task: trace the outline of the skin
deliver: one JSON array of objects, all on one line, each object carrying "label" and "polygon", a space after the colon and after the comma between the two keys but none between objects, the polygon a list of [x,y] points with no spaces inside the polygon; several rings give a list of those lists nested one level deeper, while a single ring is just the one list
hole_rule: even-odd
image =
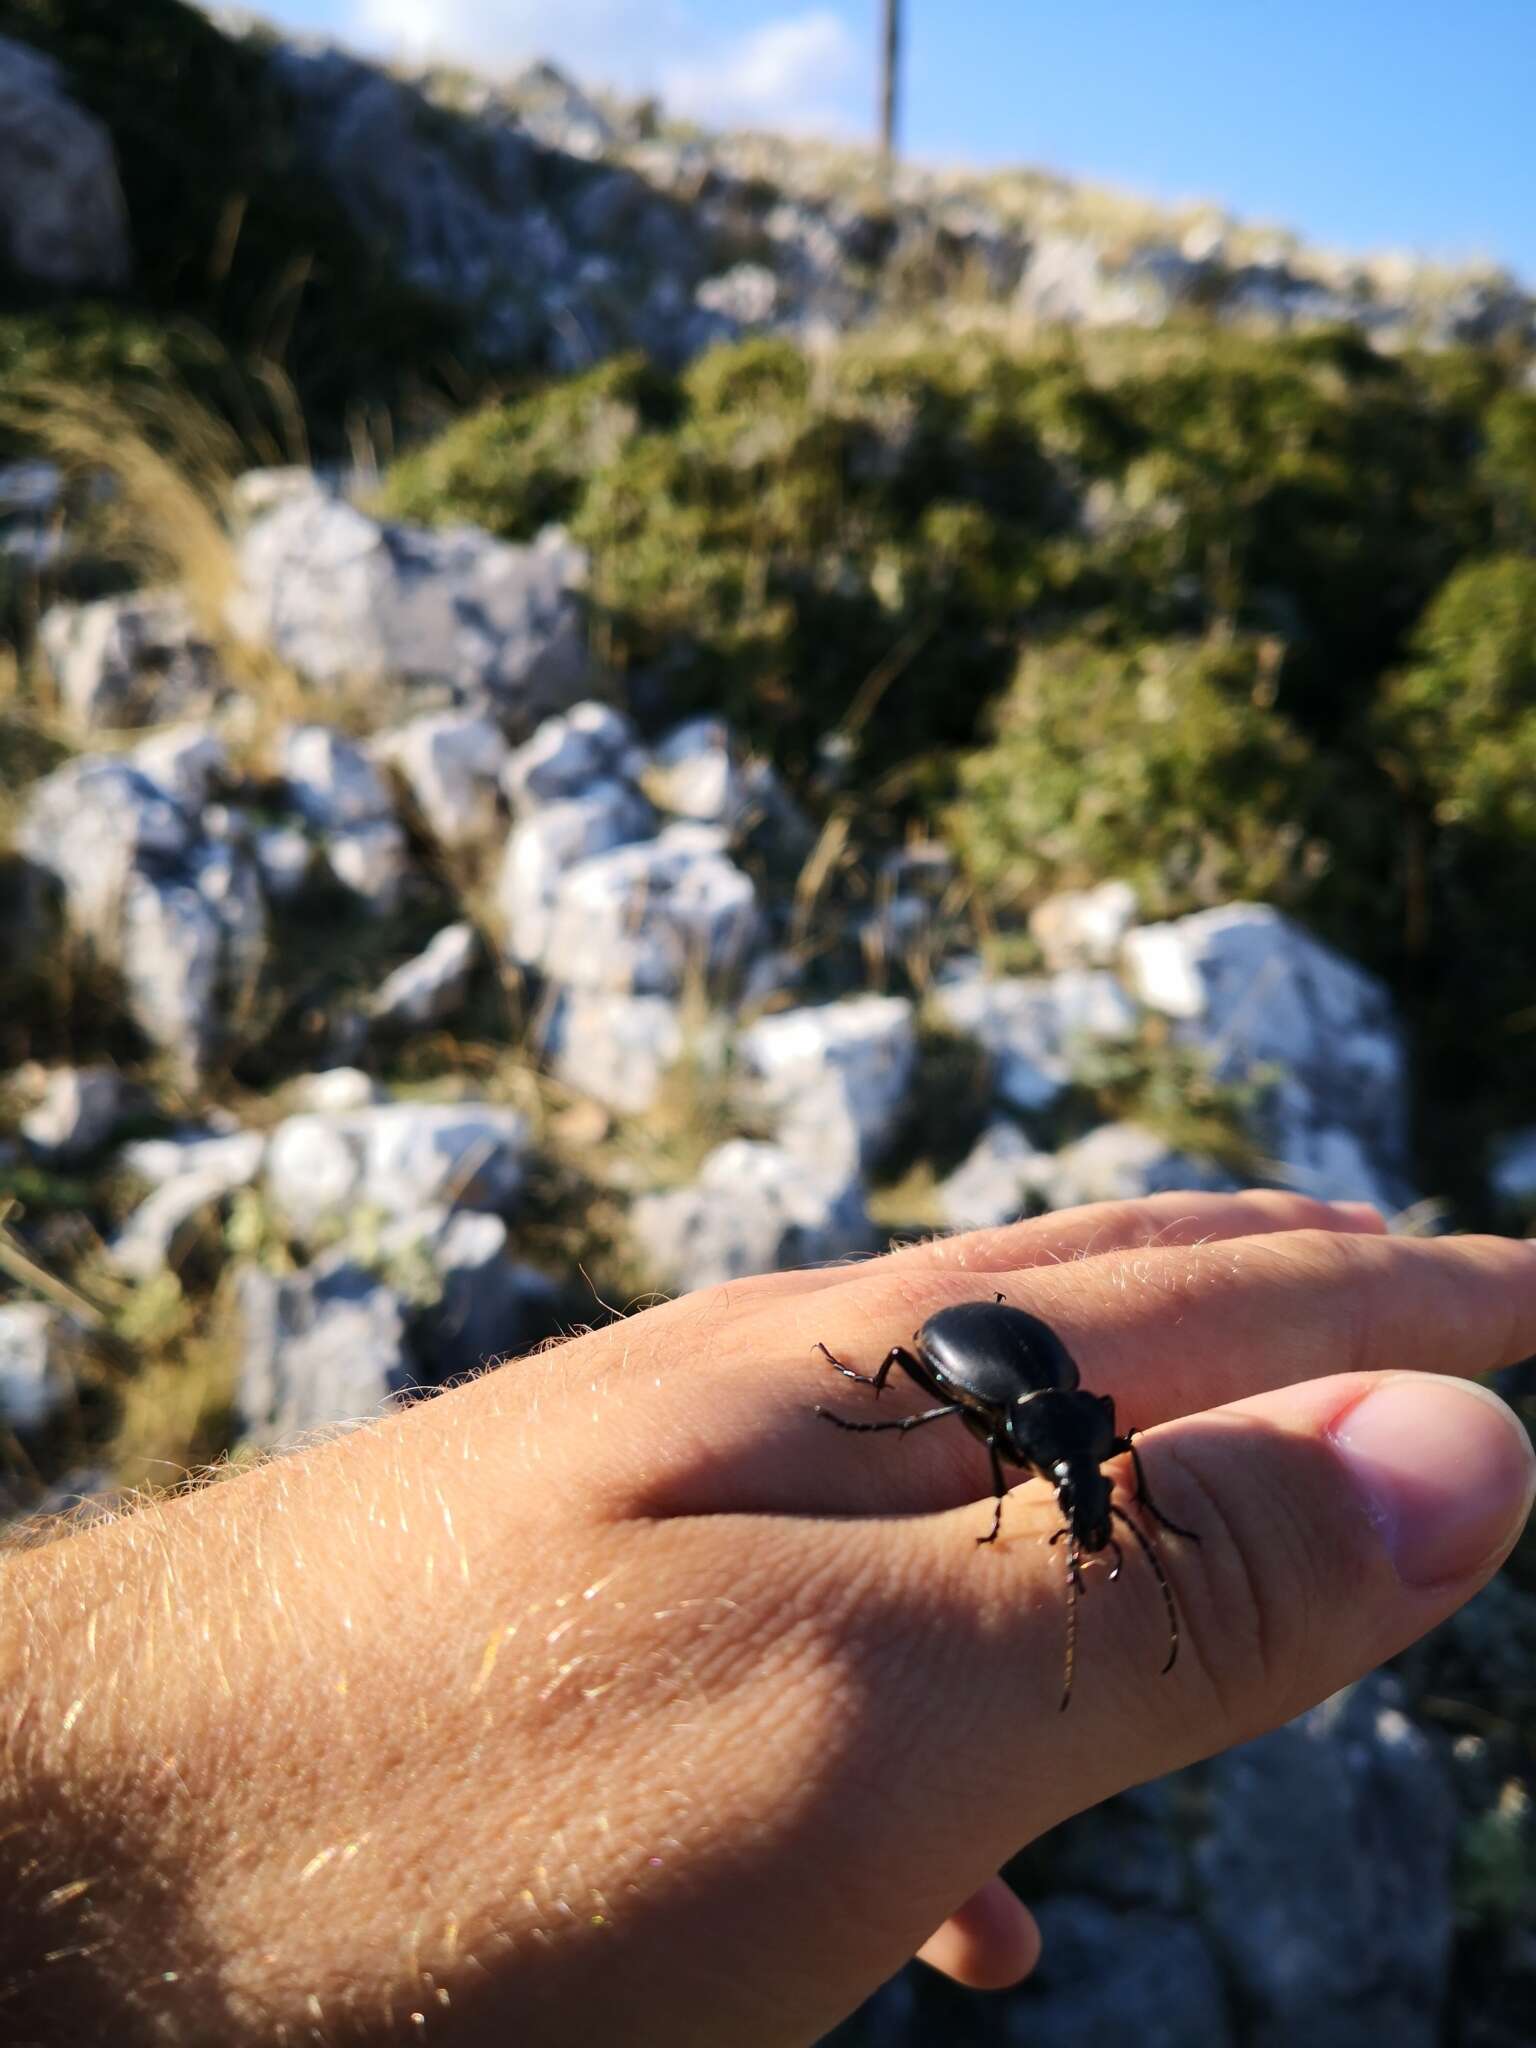
[{"label": "skin", "polygon": [[[1502,1239],[1388,1240],[1374,1214],[1267,1195],[1155,1197],[939,1243],[852,1268],[768,1277],[698,1294],[574,1340],[374,1426],[4,1560],[0,1622],[0,2033],[15,2043],[623,2042],[803,2047],[918,1950],[972,1984],[1012,1982],[1038,1953],[1034,1923],[990,1873],[1030,1838],[1118,1790],[1278,1724],[1407,1644],[1469,1597],[1500,1564],[1530,1508],[1533,1462],[1517,1423],[1493,1399],[1423,1375],[1476,1374],[1536,1352],[1536,1251]],[[834,1378],[812,1345],[870,1366],[940,1306],[996,1291],[1049,1320],[1140,1443],[1158,1502],[1201,1543],[1159,1542],[1184,1625],[1180,1662],[1164,1679],[1165,1615],[1142,1559],[1112,1587],[1090,1566],[1071,1711],[1059,1714],[1064,1601],[1055,1499],[1038,1480],[1010,1493],[999,1543],[977,1548],[992,1513],[986,1451],[958,1424],[856,1439],[818,1422],[812,1407],[871,1399]],[[879,1412],[912,1413],[924,1397],[892,1385]]]}]

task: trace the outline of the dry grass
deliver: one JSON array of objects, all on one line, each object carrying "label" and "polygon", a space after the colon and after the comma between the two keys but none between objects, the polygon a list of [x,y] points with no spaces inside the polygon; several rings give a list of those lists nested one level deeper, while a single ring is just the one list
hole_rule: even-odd
[{"label": "dry grass", "polygon": [[182,389],[164,387],[126,397],[52,380],[11,387],[0,404],[0,425],[61,467],[74,500],[84,508],[80,531],[92,555],[124,571],[137,585],[178,587],[199,634],[214,648],[227,674],[259,708],[286,716],[295,714],[304,693],[295,675],[268,649],[242,640],[230,629],[229,608],[239,580],[229,518],[233,481],[249,460],[234,429]]}]

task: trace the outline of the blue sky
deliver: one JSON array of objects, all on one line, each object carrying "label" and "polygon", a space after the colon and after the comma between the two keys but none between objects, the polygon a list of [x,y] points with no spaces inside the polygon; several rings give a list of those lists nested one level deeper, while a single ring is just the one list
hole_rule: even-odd
[{"label": "blue sky", "polygon": [[[906,138],[911,153],[946,161],[1037,164],[1166,199],[1202,198],[1345,248],[1397,247],[1431,255],[1493,257],[1536,279],[1536,0],[1290,0],[1282,6],[1223,0],[907,0]],[[858,133],[870,124],[877,0],[267,0],[266,14],[370,48],[433,49],[494,67],[547,53],[583,78],[655,91],[695,117]]]}]

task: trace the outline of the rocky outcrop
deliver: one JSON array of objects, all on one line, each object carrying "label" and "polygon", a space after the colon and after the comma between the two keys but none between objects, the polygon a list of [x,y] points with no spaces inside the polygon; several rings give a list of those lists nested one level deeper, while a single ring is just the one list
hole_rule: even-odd
[{"label": "rocky outcrop", "polygon": [[267,644],[314,683],[396,683],[475,710],[516,736],[580,698],[591,680],[581,593],[586,574],[585,556],[555,527],[526,547],[499,542],[470,527],[436,531],[376,521],[306,472],[259,473],[244,482],[243,501],[250,515],[238,547],[241,587],[232,606],[232,624],[242,637]]},{"label": "rocky outcrop", "polygon": [[0,246],[16,271],[49,286],[74,289],[122,283],[130,273],[132,261],[127,218],[111,138],[104,126],[71,98],[61,69],[46,56],[9,38],[0,37]]}]

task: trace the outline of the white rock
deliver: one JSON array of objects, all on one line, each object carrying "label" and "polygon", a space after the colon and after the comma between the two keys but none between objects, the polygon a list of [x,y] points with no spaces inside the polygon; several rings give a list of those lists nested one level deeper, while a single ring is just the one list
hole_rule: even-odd
[{"label": "white rock", "polygon": [[651,1268],[666,1285],[685,1291],[758,1273],[825,1262],[873,1250],[874,1238],[858,1181],[830,1182],[805,1162],[775,1145],[738,1140],[720,1147],[706,1160],[695,1183],[683,1189],[640,1197],[631,1207],[631,1229]]},{"label": "white rock", "polygon": [[574,990],[561,993],[545,1031],[545,1050],[555,1075],[568,1086],[622,1115],[642,1115],[654,1106],[667,1072],[682,1058],[686,1042],[680,1006],[665,997],[621,995]]},{"label": "white rock", "polygon": [[0,1303],[0,1424],[20,1434],[42,1428],[61,1410],[75,1401],[87,1347],[77,1325],[57,1308],[36,1302]]},{"label": "white rock", "polygon": [[417,1246],[440,1279],[441,1293],[420,1320],[415,1345],[428,1375],[434,1382],[471,1373],[527,1348],[555,1331],[558,1290],[546,1276],[510,1257],[508,1227],[499,1216],[481,1213],[428,1211],[400,1231],[415,1230]]},{"label": "white rock", "polygon": [[1239,1184],[1224,1169],[1180,1153],[1152,1131],[1129,1121],[1103,1125],[1056,1153],[1046,1190],[1052,1208],[1065,1208],[1093,1202],[1135,1199],[1152,1193],[1198,1189],[1232,1189]]},{"label": "white rock", "polygon": [[1030,918],[1030,929],[1051,971],[1096,967],[1107,968],[1115,965],[1123,942],[1137,920],[1138,904],[1134,888],[1128,882],[1111,880],[1085,892],[1059,892],[1037,905]]},{"label": "white rock", "polygon": [[265,891],[273,901],[289,902],[302,894],[309,881],[316,856],[316,846],[302,828],[292,825],[279,825],[260,829],[253,835],[252,849]]},{"label": "white rock", "polygon": [[91,285],[114,285],[126,280],[132,265],[128,220],[110,135],[105,125],[68,95],[63,72],[51,58],[18,41],[0,37],[0,244],[14,269],[52,286],[75,290]]},{"label": "white rock", "polygon": [[1015,299],[1016,310],[1023,319],[1043,325],[1076,325],[1143,324],[1160,316],[1146,294],[1134,284],[1108,274],[1100,247],[1083,237],[1050,233],[1039,236]]},{"label": "white rock", "polygon": [[204,725],[189,722],[161,731],[135,746],[128,758],[147,778],[195,816],[208,802],[214,785],[228,774],[229,761],[227,745]]},{"label": "white rock", "polygon": [[745,785],[733,756],[730,731],[724,721],[702,716],[677,727],[656,747],[645,780],[645,789],[660,810],[675,816],[733,829],[746,801]]},{"label": "white rock", "polygon": [[355,1264],[329,1257],[298,1273],[279,1278],[254,1265],[241,1269],[237,1283],[244,1334],[237,1398],[243,1437],[274,1444],[318,1428],[351,1423],[378,1413],[416,1382],[415,1363],[407,1344],[403,1305],[394,1292]]},{"label": "white rock", "polygon": [[129,762],[86,756],[54,772],[34,787],[18,837],[22,852],[59,878],[69,923],[121,971],[131,1016],[148,1038],[171,1055],[184,1079],[194,1083],[221,1037],[225,1004],[251,989],[266,951],[265,907],[257,872],[238,840],[201,836],[189,812]]},{"label": "white rock", "polygon": [[1397,1209],[1412,1199],[1407,1177],[1407,1078],[1400,1027],[1386,986],[1267,906],[1235,904],[1130,933],[1125,946],[1126,972],[1145,1003],[1176,1020],[1179,1038],[1204,1049],[1219,1080],[1269,1084],[1254,1132],[1295,1185],[1328,1198],[1372,1200]]},{"label": "white rock", "polygon": [[182,1177],[218,1181],[226,1193],[253,1183],[260,1173],[266,1145],[265,1135],[258,1131],[236,1131],[219,1134],[195,1132],[171,1137],[140,1140],[125,1146],[118,1156],[121,1166],[156,1189]]},{"label": "white rock", "polygon": [[646,799],[626,782],[610,781],[594,785],[581,797],[547,802],[517,822],[508,838],[497,883],[497,900],[508,957],[528,966],[541,964],[549,944],[554,909],[562,877],[577,864],[651,834],[656,819]]},{"label": "white rock", "polygon": [[387,915],[399,904],[410,870],[408,841],[402,828],[393,818],[368,821],[329,833],[322,842],[325,859],[337,883],[361,899],[377,915]]},{"label": "white rock", "polygon": [[339,1235],[360,1203],[364,1174],[364,1139],[355,1117],[299,1113],[280,1124],[269,1140],[264,1175],[267,1192],[277,1210],[301,1238],[311,1238],[324,1231]]},{"label": "white rock", "polygon": [[695,290],[695,303],[703,309],[720,315],[740,327],[763,326],[774,317],[779,302],[779,282],[774,272],[763,264],[743,262],[700,283]]},{"label": "white rock", "polygon": [[86,1157],[106,1144],[126,1111],[130,1093],[118,1071],[111,1066],[99,1065],[78,1068],[62,1067],[47,1074],[42,1098],[20,1121],[21,1134],[37,1150],[65,1164]]},{"label": "white rock", "polygon": [[446,1105],[392,1103],[367,1113],[364,1198],[385,1214],[404,1214],[438,1201],[472,1209],[507,1210],[521,1191],[530,1140],[528,1121],[514,1109],[471,1102]]},{"label": "white rock", "polygon": [[403,778],[426,824],[440,845],[455,850],[483,845],[498,835],[502,821],[497,785],[508,757],[507,742],[492,721],[465,711],[423,715],[382,736],[373,749],[377,756],[389,762]]},{"label": "white rock", "polygon": [[1003,1226],[1045,1205],[1054,1165],[1052,1157],[1037,1150],[1017,1125],[1000,1121],[991,1124],[961,1165],[941,1183],[937,1192],[941,1218],[947,1228],[963,1230]]},{"label": "white rock", "polygon": [[125,762],[102,756],[84,756],[60,767],[33,787],[18,836],[22,852],[58,877],[64,889],[70,922],[78,930],[115,952],[117,920],[129,876],[141,859],[168,864],[188,852],[196,832],[189,814],[141,772]]},{"label": "white rock", "polygon": [[212,649],[197,632],[186,600],[175,590],[151,590],[80,605],[60,604],[51,607],[39,622],[38,637],[70,720],[80,729],[155,723],[204,709],[217,697],[222,681]]},{"label": "white rock", "polygon": [[559,877],[541,967],[560,986],[678,997],[695,978],[706,985],[742,970],[761,932],[753,882],[724,856],[713,828],[681,824],[668,827],[656,838],[582,861]]},{"label": "white rock", "polygon": [[357,1211],[396,1220],[440,1203],[503,1212],[520,1192],[529,1142],[527,1121],[515,1111],[485,1103],[437,1104],[394,1102],[334,1115],[303,1113],[284,1120],[268,1144],[265,1172],[268,1196],[300,1237],[343,1233]]},{"label": "white rock", "polygon": [[1024,1114],[1048,1110],[1069,1085],[1080,1056],[1097,1042],[1127,1040],[1135,1035],[1137,1010],[1113,975],[1106,972],[1069,972],[1050,977],[987,978],[973,965],[961,965],[939,982],[933,996],[938,1015],[957,1033],[975,1039],[992,1058],[994,1090],[1003,1101]]},{"label": "white rock", "polygon": [[506,795],[519,816],[536,806],[587,796],[594,787],[611,783],[637,783],[646,766],[647,757],[632,722],[620,712],[601,702],[585,701],[561,716],[543,721],[533,736],[507,757],[501,774]]},{"label": "white rock", "polygon": [[312,724],[286,727],[278,740],[277,763],[295,807],[309,824],[325,833],[394,818],[394,809],[387,783],[363,749],[330,727]]},{"label": "white rock", "polygon": [[439,531],[375,522],[315,481],[308,493],[286,487],[271,510],[251,521],[238,546],[243,588],[231,615],[242,636],[267,642],[314,682],[386,680],[444,685],[475,702],[489,702],[508,730],[531,730],[538,720],[580,699],[590,674],[580,593],[586,579],[587,558],[558,527],[549,529],[529,546],[510,546],[468,526]]},{"label": "white rock", "polygon": [[143,1282],[180,1263],[190,1227],[209,1216],[232,1190],[224,1175],[216,1170],[183,1172],[161,1184],[134,1210],[107,1246],[108,1263],[122,1276]]},{"label": "white rock", "polygon": [[138,868],[131,873],[123,898],[117,952],[131,1016],[148,1038],[171,1056],[184,1083],[194,1086],[219,1043],[227,1003],[251,988],[265,951],[265,910],[254,866],[239,849],[205,843],[172,869]]},{"label": "white rock", "polygon": [[378,1084],[365,1071],[355,1067],[341,1066],[303,1076],[295,1090],[295,1095],[304,1110],[323,1114],[337,1114],[368,1107],[384,1099]]},{"label": "white rock", "polygon": [[761,1019],[741,1034],[737,1048],[744,1073],[756,1082],[758,1097],[774,1115],[778,1141],[795,1154],[821,1162],[825,1171],[853,1174],[877,1160],[889,1147],[908,1101],[916,1065],[916,1037],[912,1004],[906,998],[871,994],[789,1011]]},{"label": "white rock", "polygon": [[443,927],[421,953],[392,972],[370,998],[367,1008],[372,1022],[385,1029],[422,1029],[442,1021],[461,1008],[478,955],[478,940],[473,926],[466,922]]}]

